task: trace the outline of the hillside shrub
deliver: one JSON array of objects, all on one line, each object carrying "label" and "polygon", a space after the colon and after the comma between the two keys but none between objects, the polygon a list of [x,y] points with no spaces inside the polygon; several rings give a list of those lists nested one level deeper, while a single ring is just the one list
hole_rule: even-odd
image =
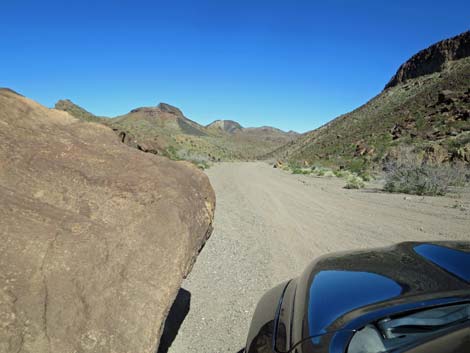
[{"label": "hillside shrub", "polygon": [[347,182],[345,186],[346,189],[360,189],[365,187],[365,185],[364,180],[360,177],[356,175],[351,175],[347,180]]},{"label": "hillside shrub", "polygon": [[324,176],[327,177],[333,177],[335,176],[334,172],[330,170],[326,170],[324,173]]},{"label": "hillside shrub", "polygon": [[345,170],[337,170],[333,171],[334,175],[339,178],[342,178],[346,176],[347,174]]},{"label": "hillside shrub", "polygon": [[418,195],[425,195],[432,196],[445,195],[451,186],[464,186],[466,178],[466,172],[464,168],[456,165],[448,164],[435,165],[411,160],[392,163],[386,166],[386,170],[384,190],[390,192],[394,192]]},{"label": "hillside shrub", "polygon": [[311,170],[309,169],[296,168],[292,169],[292,174],[300,174],[307,175],[311,173]]},{"label": "hillside shrub", "polygon": [[191,160],[190,162],[196,165],[199,169],[204,170],[210,168],[210,164],[207,161],[203,160]]}]

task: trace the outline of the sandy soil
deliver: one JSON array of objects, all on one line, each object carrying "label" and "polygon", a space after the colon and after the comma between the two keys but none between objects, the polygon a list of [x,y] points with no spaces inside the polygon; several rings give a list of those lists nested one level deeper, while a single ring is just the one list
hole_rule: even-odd
[{"label": "sandy soil", "polygon": [[268,289],[282,281],[298,275],[315,257],[329,252],[369,247],[376,247],[407,240],[458,239],[470,240],[470,195],[468,191],[443,197],[422,197],[383,193],[374,188],[374,184],[363,190],[345,190],[343,180],[292,175],[262,163],[234,163],[216,165],[207,171],[217,196],[217,204],[214,233],[199,257],[190,276],[182,286],[191,293],[190,310],[168,352],[174,353],[193,352],[201,353],[238,352],[244,345],[251,317],[260,296]]}]

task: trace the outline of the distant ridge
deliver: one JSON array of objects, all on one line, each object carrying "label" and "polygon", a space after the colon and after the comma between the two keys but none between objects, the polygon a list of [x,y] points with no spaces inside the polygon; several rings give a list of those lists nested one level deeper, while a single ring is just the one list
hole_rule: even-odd
[{"label": "distant ridge", "polygon": [[185,116],[180,109],[167,103],[160,103],[155,106],[134,108],[129,113],[113,118],[106,118],[98,117],[69,100],[61,100],[56,103],[55,108],[66,111],[80,120],[98,122],[108,126],[114,130],[122,142],[145,152],[163,155],[173,159],[213,161],[254,159],[276,149],[297,137],[296,133],[286,133],[278,129],[270,127],[250,128],[243,128],[238,122],[230,120],[217,120],[207,126],[203,126]]}]

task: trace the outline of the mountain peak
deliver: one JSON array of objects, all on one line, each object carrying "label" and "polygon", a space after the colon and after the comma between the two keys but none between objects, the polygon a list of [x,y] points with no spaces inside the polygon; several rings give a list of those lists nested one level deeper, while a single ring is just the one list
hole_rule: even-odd
[{"label": "mountain peak", "polygon": [[0,87],[0,92],[6,92],[16,95],[23,97],[24,96],[15,91],[9,88],[6,88]]},{"label": "mountain peak", "polygon": [[214,121],[205,127],[210,128],[215,128],[231,134],[236,132],[242,130],[243,128],[238,122],[230,120],[216,120]]},{"label": "mountain peak", "polygon": [[464,58],[470,56],[470,31],[467,31],[456,36],[436,43],[412,56],[409,60],[402,64],[396,73],[385,87],[385,89],[393,87],[410,79],[415,78],[436,72],[441,72],[447,62]]},{"label": "mountain peak", "polygon": [[100,122],[103,119],[89,112],[83,108],[73,102],[69,99],[63,99],[56,102],[54,109],[65,111],[73,116],[78,119],[84,121]]},{"label": "mountain peak", "polygon": [[169,104],[161,102],[161,103],[158,104],[157,108],[164,112],[173,114],[183,116],[183,115],[182,111],[178,108]]}]

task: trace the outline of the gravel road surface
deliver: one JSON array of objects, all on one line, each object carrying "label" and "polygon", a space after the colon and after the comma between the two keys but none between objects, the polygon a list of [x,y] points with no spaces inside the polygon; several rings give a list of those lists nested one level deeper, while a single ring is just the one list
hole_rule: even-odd
[{"label": "gravel road surface", "polygon": [[292,175],[263,163],[223,163],[215,166],[207,171],[217,196],[217,203],[214,232],[199,257],[189,277],[183,284],[183,288],[191,293],[189,312],[169,350],[170,353],[201,353],[238,352],[244,345],[251,318],[258,300],[265,291],[282,281],[296,276],[316,257],[329,252],[387,245],[405,240],[470,239],[470,193],[442,197],[425,197],[385,194],[371,187],[363,190],[347,190],[343,188],[345,183],[342,179]]}]

